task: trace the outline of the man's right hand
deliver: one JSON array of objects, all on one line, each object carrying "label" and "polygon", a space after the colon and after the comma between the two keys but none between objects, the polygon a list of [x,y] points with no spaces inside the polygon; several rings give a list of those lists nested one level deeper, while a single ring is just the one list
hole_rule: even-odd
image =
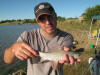
[{"label": "man's right hand", "polygon": [[15,42],[17,43],[13,44],[11,48],[12,48],[12,51],[17,58],[21,60],[25,60],[31,57],[34,58],[39,55],[38,54],[38,53],[27,44],[28,43],[22,42]]}]

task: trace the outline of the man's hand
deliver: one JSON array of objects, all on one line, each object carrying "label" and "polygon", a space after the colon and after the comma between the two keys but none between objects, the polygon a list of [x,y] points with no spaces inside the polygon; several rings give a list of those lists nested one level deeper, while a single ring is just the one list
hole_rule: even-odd
[{"label": "man's hand", "polygon": [[[67,64],[72,64],[70,65],[74,64],[75,61],[80,62],[80,61],[79,57],[78,59],[74,59],[72,56],[64,55],[65,60],[59,60],[59,63],[64,64],[62,63]],[[64,48],[62,48],[66,51],[69,51],[69,48],[68,48],[64,46]]]},{"label": "man's hand", "polygon": [[34,50],[27,44],[23,42],[15,42],[17,43],[13,44],[12,48],[11,46],[12,50],[12,51],[17,58],[21,60],[25,60],[31,57],[33,58],[37,56],[38,56],[37,52]]}]

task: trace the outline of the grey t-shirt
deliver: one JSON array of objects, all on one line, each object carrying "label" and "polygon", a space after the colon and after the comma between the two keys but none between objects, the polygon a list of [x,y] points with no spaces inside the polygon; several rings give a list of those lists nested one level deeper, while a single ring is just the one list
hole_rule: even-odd
[{"label": "grey t-shirt", "polygon": [[[38,51],[47,52],[49,51],[47,50],[52,50],[62,46],[67,46],[65,47],[71,48],[73,44],[73,38],[71,34],[64,32],[58,29],[57,30],[57,34],[56,36],[52,38],[48,38],[44,36],[41,32],[41,29],[34,29],[36,30],[31,30],[23,32],[19,37],[17,41],[19,42],[20,41],[26,42],[29,46]],[[63,73],[62,66],[59,70],[55,70],[51,67],[50,62],[46,62],[36,63],[35,59],[29,58],[27,61],[27,75],[63,75]]]}]

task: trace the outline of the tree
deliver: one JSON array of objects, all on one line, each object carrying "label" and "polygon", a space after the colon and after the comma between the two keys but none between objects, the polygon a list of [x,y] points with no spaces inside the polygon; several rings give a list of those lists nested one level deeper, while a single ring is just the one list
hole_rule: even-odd
[{"label": "tree", "polygon": [[93,16],[100,14],[100,5],[96,5],[95,7],[90,8],[90,7],[86,9],[84,20],[85,18],[85,21],[91,21]]},{"label": "tree", "polygon": [[31,23],[31,24],[35,23],[35,20],[33,19],[24,19],[24,23],[23,21],[24,24]]},{"label": "tree", "polygon": [[58,16],[57,18],[58,22],[62,22],[65,21],[65,17]]}]

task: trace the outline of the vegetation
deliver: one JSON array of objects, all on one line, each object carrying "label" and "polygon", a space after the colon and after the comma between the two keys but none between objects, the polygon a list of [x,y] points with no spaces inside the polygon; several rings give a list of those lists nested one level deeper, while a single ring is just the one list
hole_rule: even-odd
[{"label": "vegetation", "polygon": [[58,22],[61,23],[65,21],[66,20],[65,17],[58,16],[57,19]]},{"label": "vegetation", "polygon": [[[36,20],[34,19],[25,19],[23,20],[19,19],[17,20],[8,20],[0,21],[0,25],[4,25],[15,24],[36,24]],[[65,17],[58,16],[58,22],[61,23],[65,21]]]},{"label": "vegetation", "polygon": [[8,20],[0,21],[0,25],[8,25],[11,24],[9,25],[14,24],[35,24],[36,22],[36,20],[34,19],[25,19],[23,20],[20,19],[16,20]]},{"label": "vegetation", "polygon": [[91,21],[93,16],[100,14],[100,5],[96,5],[95,7],[91,7],[87,8],[85,14],[84,12],[85,18],[84,16],[85,21]]}]

